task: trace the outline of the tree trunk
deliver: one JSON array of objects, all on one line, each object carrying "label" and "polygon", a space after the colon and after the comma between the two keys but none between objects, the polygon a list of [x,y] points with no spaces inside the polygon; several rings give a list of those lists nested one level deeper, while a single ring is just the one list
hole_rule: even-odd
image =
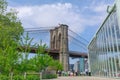
[{"label": "tree trunk", "polygon": [[40,73],[40,80],[42,80],[42,70]]},{"label": "tree trunk", "polygon": [[10,80],[14,79],[13,78],[13,72],[10,72]]},{"label": "tree trunk", "polygon": [[24,79],[26,80],[26,72],[24,72]]}]

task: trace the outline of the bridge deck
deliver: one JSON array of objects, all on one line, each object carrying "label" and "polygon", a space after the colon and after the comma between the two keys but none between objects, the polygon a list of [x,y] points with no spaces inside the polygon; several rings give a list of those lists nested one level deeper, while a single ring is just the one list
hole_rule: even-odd
[{"label": "bridge deck", "polygon": [[[88,54],[87,53],[83,53],[74,51],[70,51],[68,52],[70,57],[78,58],[82,58],[80,57],[84,58],[88,58]],[[45,52],[46,52],[53,56],[54,55],[55,56],[59,56],[59,50],[55,49],[46,49]],[[31,48],[31,52],[30,50],[31,53],[36,53],[37,48]],[[24,48],[23,46],[22,48]]]}]

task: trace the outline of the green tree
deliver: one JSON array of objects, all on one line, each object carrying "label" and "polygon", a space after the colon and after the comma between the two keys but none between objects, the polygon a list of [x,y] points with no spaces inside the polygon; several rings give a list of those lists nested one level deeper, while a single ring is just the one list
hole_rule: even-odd
[{"label": "green tree", "polygon": [[[20,72],[26,72],[31,69],[30,68],[32,68],[32,67],[30,67],[29,61],[30,62],[28,58],[31,50],[31,47],[36,47],[36,44],[32,45],[33,38],[30,38],[29,35],[27,32],[25,36],[22,36],[22,37],[21,39],[20,42],[19,42],[21,46],[19,48],[20,49],[22,55],[20,59],[21,61],[19,65],[20,67],[19,67]],[[31,70],[32,70],[32,69]]]},{"label": "green tree", "polygon": [[50,63],[50,65],[54,70],[58,71],[59,70],[63,70],[63,67],[61,63],[57,60],[52,60],[54,61]]},{"label": "green tree", "polygon": [[33,57],[32,61],[34,65],[36,71],[39,72],[46,69],[46,66],[47,68],[50,64],[50,61],[52,61],[52,57],[49,56],[45,51],[46,47],[47,48],[46,44],[43,44],[42,46],[42,41],[39,42],[41,43],[36,46],[37,48],[35,57]]},{"label": "green tree", "polygon": [[5,73],[11,72],[15,69],[16,65],[17,61],[18,63],[19,55],[20,55],[18,51],[17,50],[18,46],[19,46],[18,44],[20,37],[21,36],[23,32],[23,28],[20,21],[17,17],[17,12],[14,11],[16,10],[11,9],[10,12],[6,12],[7,6],[7,2],[4,0],[0,0],[0,72]]},{"label": "green tree", "polygon": [[[20,36],[21,36],[23,32],[23,28],[20,21],[17,17],[17,12],[14,11],[16,10],[11,9],[10,12],[6,12],[7,6],[7,2],[4,0],[0,0],[0,48],[4,49],[6,46],[11,45],[10,42],[11,44],[11,40],[15,41],[17,43],[20,38]],[[6,42],[4,41],[6,38],[7,41]]]},{"label": "green tree", "polygon": [[[43,44],[42,46],[42,42],[41,40],[40,45],[37,46],[36,54],[37,52],[36,56],[31,59],[31,64],[32,62],[33,68],[38,72],[42,72],[40,71],[45,70],[49,67],[55,70],[62,70],[63,67],[62,66],[59,62],[58,60],[54,60],[51,56],[47,55],[49,54],[45,52],[46,48],[47,48],[46,44]],[[34,65],[33,66],[33,64],[34,64]]]}]

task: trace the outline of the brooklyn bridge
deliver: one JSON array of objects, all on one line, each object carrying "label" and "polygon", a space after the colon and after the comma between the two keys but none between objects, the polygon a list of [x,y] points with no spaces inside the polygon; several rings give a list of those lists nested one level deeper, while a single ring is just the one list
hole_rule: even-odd
[{"label": "brooklyn bridge", "polygon": [[[70,29],[69,29],[68,25],[61,24],[55,27],[47,27],[31,28],[25,28],[24,30],[24,34],[28,33],[28,35],[32,38],[34,38],[34,41],[31,43],[35,43],[41,40],[48,45],[48,47],[45,51],[51,56],[55,59],[59,60],[62,64],[64,69],[64,71],[68,71],[69,69],[69,57],[74,58],[88,58],[87,49],[87,47],[88,41],[86,40],[78,34]],[[33,47],[32,46],[30,52],[33,53],[37,53],[35,52],[37,48]]]}]

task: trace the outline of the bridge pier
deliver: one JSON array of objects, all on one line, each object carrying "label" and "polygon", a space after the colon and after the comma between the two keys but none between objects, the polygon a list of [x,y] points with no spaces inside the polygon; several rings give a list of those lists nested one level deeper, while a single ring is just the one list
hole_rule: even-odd
[{"label": "bridge pier", "polygon": [[50,32],[50,49],[55,50],[59,50],[59,60],[62,65],[63,65],[64,71],[68,71],[69,67],[69,61],[68,46],[68,26],[63,24],[60,24],[59,26],[54,29],[51,29]]}]

